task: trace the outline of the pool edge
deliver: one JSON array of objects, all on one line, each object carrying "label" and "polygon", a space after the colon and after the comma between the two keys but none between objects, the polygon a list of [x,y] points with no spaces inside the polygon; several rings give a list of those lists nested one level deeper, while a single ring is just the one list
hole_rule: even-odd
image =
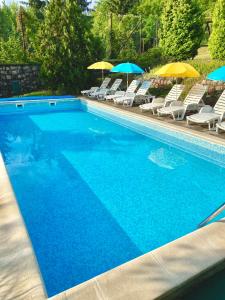
[{"label": "pool edge", "polygon": [[5,300],[10,299],[17,300],[42,300],[46,299],[46,293],[34,252],[21,214],[5,167],[1,152],[0,153],[0,234],[1,239],[0,242],[1,245],[0,250],[0,276],[2,279],[0,289],[0,298]]},{"label": "pool edge", "polygon": [[190,286],[194,279],[196,281],[206,276],[207,270],[212,274],[225,266],[225,220],[208,225],[172,242],[117,267],[77,286],[50,298],[52,300],[116,300],[114,299],[127,300],[175,299],[182,291],[186,286]]},{"label": "pool edge", "polygon": [[224,146],[225,146],[225,140],[223,140],[217,136],[215,135],[209,136],[211,135],[204,133],[206,132],[198,132],[188,127],[181,127],[174,124],[169,123],[163,120],[154,119],[149,116],[137,114],[137,113],[125,110],[122,109],[117,106],[112,107],[101,102],[94,101],[81,96],[76,99],[76,100],[80,100],[89,104],[92,106],[94,106],[98,107],[102,109],[102,108],[115,113],[116,112],[123,116],[132,117],[138,121],[138,120],[143,121],[150,124],[150,125],[155,124],[162,127],[166,129],[168,128],[172,131],[179,132],[185,134],[189,136],[194,136],[197,138],[208,141],[213,144]]}]

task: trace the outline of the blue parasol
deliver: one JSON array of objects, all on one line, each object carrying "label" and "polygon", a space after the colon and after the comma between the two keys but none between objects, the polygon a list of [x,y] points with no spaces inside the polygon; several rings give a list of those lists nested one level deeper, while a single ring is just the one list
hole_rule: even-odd
[{"label": "blue parasol", "polygon": [[132,63],[128,63],[130,62],[126,63],[122,63],[116,66],[111,69],[111,72],[126,73],[127,75],[127,88],[128,86],[128,74],[143,74],[144,72],[144,70],[137,65]]},{"label": "blue parasol", "polygon": [[209,74],[208,73],[207,79],[221,81],[225,81],[225,66],[223,66],[219,68]]}]

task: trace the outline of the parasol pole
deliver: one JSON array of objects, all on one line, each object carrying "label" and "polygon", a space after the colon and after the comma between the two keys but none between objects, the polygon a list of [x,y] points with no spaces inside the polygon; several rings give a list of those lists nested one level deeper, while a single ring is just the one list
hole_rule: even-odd
[{"label": "parasol pole", "polygon": [[128,87],[128,72],[127,74],[127,89]]}]

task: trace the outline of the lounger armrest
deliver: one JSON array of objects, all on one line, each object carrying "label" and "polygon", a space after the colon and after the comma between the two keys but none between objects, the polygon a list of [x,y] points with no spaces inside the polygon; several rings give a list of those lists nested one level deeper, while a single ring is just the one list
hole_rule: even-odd
[{"label": "lounger armrest", "polygon": [[209,113],[213,112],[213,109],[210,105],[206,105],[204,106],[200,109],[199,113]]},{"label": "lounger armrest", "polygon": [[172,107],[173,106],[183,106],[183,102],[181,101],[175,101],[171,102],[170,106]]},{"label": "lounger armrest", "polygon": [[125,96],[127,98],[134,98],[136,95],[136,93],[135,93],[129,92],[131,93],[126,93]]}]

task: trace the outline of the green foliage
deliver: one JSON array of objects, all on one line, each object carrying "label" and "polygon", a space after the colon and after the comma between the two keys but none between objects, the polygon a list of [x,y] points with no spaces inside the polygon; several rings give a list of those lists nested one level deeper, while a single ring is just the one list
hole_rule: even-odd
[{"label": "green foliage", "polygon": [[73,90],[77,92],[81,88],[85,86],[87,78],[87,67],[93,60],[93,38],[90,34],[89,29],[89,23],[86,16],[83,13],[78,0],[50,0],[45,12],[45,21],[39,32],[39,40],[40,46],[38,51],[40,60],[42,63],[43,74],[47,81],[49,86],[53,89],[61,88],[61,89],[69,92]]},{"label": "green foliage", "polygon": [[0,8],[0,38],[7,40],[10,35],[13,34],[14,34],[16,26],[16,14],[17,6],[14,4],[7,6],[4,2],[1,8],[1,5]]},{"label": "green foliage", "polygon": [[12,35],[11,35],[7,41],[0,39],[0,63],[22,63],[27,62],[26,58],[23,51],[21,47],[21,42],[19,36],[16,34]]},{"label": "green foliage", "polygon": [[197,69],[202,76],[203,77],[205,77],[210,73],[220,67],[224,65],[225,65],[225,61],[219,60],[196,60],[198,59],[194,60],[187,61],[187,63],[191,64],[193,67]]},{"label": "green foliage", "polygon": [[172,86],[170,85],[164,85],[166,86],[158,87],[153,87],[149,89],[149,93],[154,96],[157,97],[166,97],[166,96],[169,92],[170,91]]},{"label": "green foliage", "polygon": [[225,0],[218,0],[216,3],[213,15],[213,20],[212,33],[209,40],[209,46],[212,57],[218,59],[225,59],[225,47],[224,43],[225,39]]},{"label": "green foliage", "polygon": [[137,2],[137,0],[106,0],[106,4],[110,12],[121,15],[127,14],[134,6]]},{"label": "green foliage", "polygon": [[160,44],[164,51],[165,55],[172,59],[177,61],[192,58],[196,55],[201,42],[203,32],[202,30],[203,24],[202,19],[201,12],[198,6],[194,0],[168,0],[165,5],[163,12],[161,21],[162,21],[161,27]]},{"label": "green foliage", "polygon": [[211,18],[215,3],[216,3],[216,0],[197,0],[199,6],[204,16],[204,17],[209,18]]},{"label": "green foliage", "polygon": [[[111,14],[107,0],[103,0],[98,3],[96,10],[93,14],[93,34],[98,37],[102,40],[105,51],[105,56],[108,57],[118,58],[123,58],[129,56],[131,52],[134,53],[136,52],[136,41],[138,38],[138,31],[139,27],[140,17],[131,13],[125,15],[121,15],[113,13]],[[110,15],[112,22],[112,27],[110,24]]]},{"label": "green foliage", "polygon": [[142,31],[144,42],[145,45],[150,46],[154,45],[154,46],[158,44],[157,35],[158,37],[159,21],[159,16],[161,15],[163,7],[163,0],[154,0],[148,1],[150,0],[142,0],[137,7],[137,13],[142,16],[142,24],[143,28]]},{"label": "green foliage", "polygon": [[31,7],[37,10],[40,10],[45,7],[46,3],[46,1],[42,0],[29,0],[29,3],[30,7]]},{"label": "green foliage", "polygon": [[[42,91],[37,91],[21,95],[21,97],[28,96],[26,97],[35,96],[45,96],[58,95],[62,95],[62,94],[56,91],[52,90],[40,90]],[[14,96],[17,97],[19,96]]]},{"label": "green foliage", "polygon": [[165,64],[167,61],[163,54],[162,49],[160,48],[150,48],[149,50],[142,54],[137,56],[136,61],[137,64],[141,66],[145,69],[148,70],[160,64]]}]

